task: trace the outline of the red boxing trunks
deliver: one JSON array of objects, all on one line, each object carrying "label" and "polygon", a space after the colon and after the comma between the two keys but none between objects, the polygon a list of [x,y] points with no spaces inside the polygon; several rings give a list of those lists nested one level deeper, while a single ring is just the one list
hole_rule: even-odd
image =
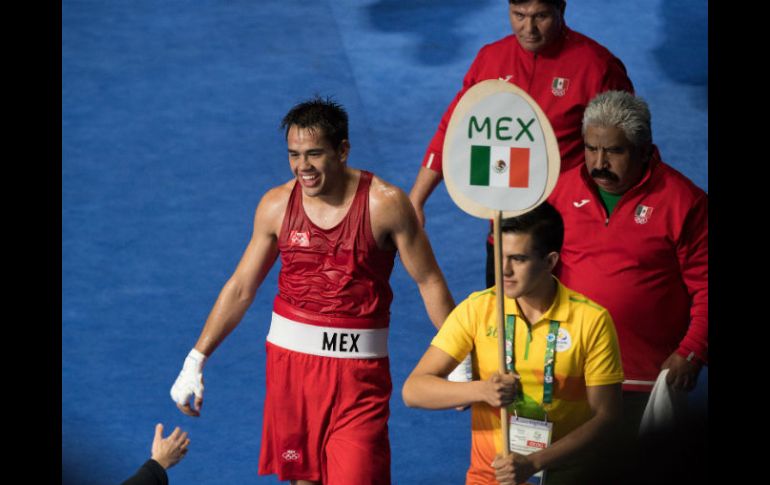
[{"label": "red boxing trunks", "polygon": [[330,485],[390,485],[390,453],[387,422],[389,415],[389,400],[392,389],[388,357],[363,359],[326,357],[288,350],[268,342],[266,344],[266,393],[259,470],[260,475],[277,474],[280,480],[308,480]]}]

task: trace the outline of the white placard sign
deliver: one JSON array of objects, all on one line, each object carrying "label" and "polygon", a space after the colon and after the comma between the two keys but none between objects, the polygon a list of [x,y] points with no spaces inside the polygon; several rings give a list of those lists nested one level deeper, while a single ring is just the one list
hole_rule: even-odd
[{"label": "white placard sign", "polygon": [[448,192],[456,204],[467,213],[477,217],[491,219],[497,211],[502,211],[502,217],[514,217],[533,209],[548,197],[556,184],[560,169],[560,157],[557,141],[549,121],[537,103],[515,84],[501,80],[487,80],[472,86],[459,101],[448,124],[443,151],[443,174]]}]

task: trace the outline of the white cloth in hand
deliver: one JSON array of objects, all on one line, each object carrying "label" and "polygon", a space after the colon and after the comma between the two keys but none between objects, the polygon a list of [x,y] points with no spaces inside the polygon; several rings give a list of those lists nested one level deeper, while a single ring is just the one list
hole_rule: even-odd
[{"label": "white cloth in hand", "polygon": [[650,396],[641,421],[639,431],[640,435],[660,429],[669,429],[674,426],[677,421],[681,419],[683,414],[687,408],[687,392],[682,390],[672,389],[666,382],[666,377],[668,373],[669,369],[665,369],[659,374]]},{"label": "white cloth in hand", "polygon": [[180,405],[185,405],[193,395],[197,398],[202,398],[204,389],[202,378],[202,369],[206,359],[205,355],[193,348],[185,359],[182,369],[179,374],[170,391],[170,395],[175,402]]}]

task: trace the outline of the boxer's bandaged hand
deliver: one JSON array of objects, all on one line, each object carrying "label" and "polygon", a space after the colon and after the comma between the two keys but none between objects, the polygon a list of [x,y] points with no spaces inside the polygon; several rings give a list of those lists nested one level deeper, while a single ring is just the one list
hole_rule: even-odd
[{"label": "boxer's bandaged hand", "polygon": [[171,398],[179,405],[184,406],[193,395],[197,398],[202,399],[204,388],[202,378],[202,369],[206,359],[205,355],[193,348],[185,359],[182,369],[179,374],[170,391]]},{"label": "boxer's bandaged hand", "polygon": [[469,353],[464,360],[460,362],[456,368],[447,376],[447,380],[454,382],[471,382],[473,377],[472,372],[472,367],[471,356]]}]

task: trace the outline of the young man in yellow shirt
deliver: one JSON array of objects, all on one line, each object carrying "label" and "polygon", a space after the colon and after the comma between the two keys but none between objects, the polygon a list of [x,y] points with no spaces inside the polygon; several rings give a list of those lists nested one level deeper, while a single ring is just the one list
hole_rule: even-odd
[{"label": "young man in yellow shirt", "polygon": [[[501,224],[506,335],[513,333],[511,373],[500,374],[498,367],[497,317],[495,287],[473,293],[454,309],[405,383],[402,392],[405,403],[412,408],[441,409],[472,405],[472,435],[471,462],[465,484],[518,484],[529,480],[540,483],[536,473],[547,469],[547,484],[570,483],[586,471],[580,455],[609,437],[621,414],[621,385],[623,374],[614,323],[607,310],[561,284],[551,273],[558,261],[563,239],[563,222],[558,212],[546,202],[524,215],[503,220]],[[514,452],[503,458],[501,454],[501,426],[499,409],[509,405],[510,416],[551,423],[551,445],[526,455]],[[451,382],[444,379],[470,352],[474,374],[481,380],[469,382]]]}]

